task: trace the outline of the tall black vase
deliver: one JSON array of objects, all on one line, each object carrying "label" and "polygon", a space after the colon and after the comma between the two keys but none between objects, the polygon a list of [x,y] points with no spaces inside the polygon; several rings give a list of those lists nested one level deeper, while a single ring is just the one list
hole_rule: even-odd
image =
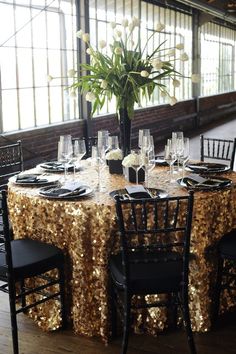
[{"label": "tall black vase", "polygon": [[121,108],[119,109],[120,127],[120,136],[121,148],[123,152],[123,156],[125,157],[126,156],[130,153],[131,147],[131,120],[128,115],[127,108]]}]

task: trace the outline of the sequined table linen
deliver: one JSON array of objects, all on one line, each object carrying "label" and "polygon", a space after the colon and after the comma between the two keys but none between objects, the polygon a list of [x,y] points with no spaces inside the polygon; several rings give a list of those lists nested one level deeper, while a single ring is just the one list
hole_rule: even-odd
[{"label": "sequined table linen", "polygon": [[[115,218],[115,211],[114,202],[109,195],[110,191],[121,188],[128,184],[122,175],[109,175],[108,171],[103,171],[102,183],[105,188],[105,192],[95,192],[91,198],[76,200],[55,200],[43,198],[38,195],[38,188],[32,188],[22,187],[9,183],[9,209],[14,232],[16,238],[28,237],[52,243],[64,250],[67,261],[67,286],[68,302],[70,309],[70,316],[75,333],[91,336],[100,336],[106,343],[110,334],[108,278],[108,257],[113,248],[117,229]],[[191,242],[190,284],[189,283],[190,308],[193,330],[201,332],[209,330],[211,326],[210,318],[212,293],[216,274],[216,258],[215,245],[222,235],[236,226],[236,188],[233,184],[230,188],[214,191],[195,192]],[[156,308],[141,310],[137,315],[134,322],[134,328],[137,333],[145,331],[154,335],[168,326],[165,310]],[[44,330],[52,330],[60,327],[59,305],[55,302],[43,304],[35,310],[31,310],[31,315]],[[159,188],[167,190],[170,195],[177,195],[186,194],[186,190],[175,183],[169,183],[166,168],[156,168],[152,173],[149,186],[153,188]],[[91,166],[76,174],[76,178],[93,187],[97,185],[97,173]],[[226,310],[235,304],[228,295],[224,297],[222,310]],[[236,172],[224,174],[236,184]]]}]

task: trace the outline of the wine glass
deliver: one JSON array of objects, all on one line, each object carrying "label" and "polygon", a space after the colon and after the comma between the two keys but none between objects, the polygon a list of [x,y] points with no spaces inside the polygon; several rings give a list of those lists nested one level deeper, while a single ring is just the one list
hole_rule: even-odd
[{"label": "wine glass", "polygon": [[72,140],[71,135],[62,135],[64,136],[60,136],[60,139],[58,143],[58,161],[62,163],[64,166],[64,180],[66,180],[67,172],[67,165],[68,163],[71,159],[73,152],[72,144]]},{"label": "wine glass", "polygon": [[154,169],[155,165],[155,157],[154,148],[147,151],[147,150],[142,152],[143,165],[145,170],[145,184],[147,187],[148,189],[149,185],[149,173]]},{"label": "wine glass", "polygon": [[97,170],[98,178],[97,189],[98,191],[102,191],[103,189],[101,183],[101,173],[102,169],[106,166],[105,153],[105,149],[102,150],[97,147],[99,146],[92,146],[91,163],[93,167],[94,165],[96,172]]},{"label": "wine glass", "polygon": [[167,142],[167,144],[165,146],[164,158],[165,160],[168,164],[170,168],[169,172],[170,174],[170,182],[173,182],[172,175],[173,177],[173,167],[175,160],[176,162],[177,156],[176,158],[176,153],[172,139],[168,139]]},{"label": "wine glass", "polygon": [[99,131],[98,132],[98,136],[97,145],[99,149],[105,148],[105,152],[108,148],[108,142],[109,132],[106,130],[101,130]]},{"label": "wine glass", "polygon": [[150,135],[150,129],[139,129],[139,133],[138,144],[139,148],[142,149],[143,143],[143,138],[144,136],[149,137]]},{"label": "wine glass", "polygon": [[85,157],[86,151],[86,147],[84,139],[74,139],[73,144],[73,153],[71,161],[73,162],[74,170],[74,179],[75,177],[75,170],[77,166],[77,165],[81,160],[84,155]]},{"label": "wine glass", "polygon": [[144,135],[142,139],[142,145],[141,150],[145,152],[145,151],[149,151],[153,149],[154,151],[154,143],[153,136],[149,135]]},{"label": "wine glass", "polygon": [[184,136],[182,131],[175,131],[177,132],[172,132],[172,138],[173,148],[175,151],[177,159],[177,168],[179,172],[180,170],[180,157],[182,153],[183,149],[183,142]]},{"label": "wine glass", "polygon": [[141,151],[139,150],[131,150],[132,159],[131,162],[131,169],[132,167],[135,171],[136,175],[136,186],[138,183],[138,174],[139,170],[143,167],[143,163]]},{"label": "wine glass", "polygon": [[182,154],[180,156],[180,161],[182,164],[182,178],[184,177],[184,173],[186,164],[189,160],[190,156],[190,149],[189,138],[184,138],[183,141],[183,147]]},{"label": "wine glass", "polygon": [[108,148],[109,152],[110,150],[119,149],[119,145],[118,136],[108,136]]}]

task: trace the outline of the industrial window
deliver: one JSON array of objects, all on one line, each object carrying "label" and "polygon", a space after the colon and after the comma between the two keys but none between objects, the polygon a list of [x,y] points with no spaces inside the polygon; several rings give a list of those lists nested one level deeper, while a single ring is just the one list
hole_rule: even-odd
[{"label": "industrial window", "polygon": [[[191,74],[192,33],[192,16],[166,8],[161,7],[142,1],[127,0],[125,1],[112,0],[108,1],[104,0],[89,0],[89,21],[91,37],[90,37],[91,45],[97,47],[100,40],[104,39],[107,43],[111,42],[112,36],[112,31],[110,26],[110,22],[116,22],[119,27],[124,17],[130,19],[134,16],[141,19],[141,29],[140,34],[141,38],[141,42],[146,42],[148,37],[152,34],[157,23],[162,23],[166,25],[165,31],[160,34],[155,35],[146,50],[152,52],[158,45],[166,40],[165,46],[168,48],[182,42],[185,47],[185,51],[189,56],[189,62],[176,61],[176,70],[184,74],[185,78],[180,79],[181,83],[181,87],[175,88],[170,83],[166,82],[169,93],[174,96],[179,100],[187,99],[192,97],[192,85],[191,80],[187,79]],[[142,107],[164,103],[167,103],[169,99],[161,97],[157,87],[150,101],[142,99]],[[113,102],[109,102],[103,106],[102,110],[96,112],[100,115],[115,112],[115,98]],[[176,58],[178,57],[179,53],[177,53]]]},{"label": "industrial window", "polygon": [[[37,127],[78,118],[78,103],[70,98],[65,86],[68,86],[67,72],[77,64],[76,57],[76,15],[75,0],[7,0],[0,2],[0,21],[2,30],[0,32],[0,119],[1,123],[0,130],[6,132]],[[59,77],[49,84],[48,75]]]},{"label": "industrial window", "polygon": [[203,96],[212,95],[234,90],[235,88],[234,80],[235,74],[235,31],[226,27],[210,22],[201,27],[201,79],[202,77],[201,86],[201,95]]}]

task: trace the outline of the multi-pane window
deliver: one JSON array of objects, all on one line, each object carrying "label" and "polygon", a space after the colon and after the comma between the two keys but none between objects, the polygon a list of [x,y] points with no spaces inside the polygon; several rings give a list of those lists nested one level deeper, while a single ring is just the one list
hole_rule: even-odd
[{"label": "multi-pane window", "polygon": [[[171,96],[175,96],[179,100],[187,99],[191,97],[191,82],[188,78],[191,72],[192,35],[192,19],[190,15],[154,5],[144,1],[131,1],[133,0],[120,1],[116,0],[104,1],[89,0],[89,9],[91,40],[92,46],[98,47],[98,43],[102,39],[108,43],[112,41],[113,32],[110,26],[110,22],[116,22],[118,29],[122,30],[120,25],[123,18],[131,19],[134,15],[141,20],[141,26],[140,37],[141,45],[144,47],[147,40],[154,32],[155,27],[157,23],[162,23],[166,25],[165,30],[162,32],[154,35],[146,47],[145,54],[151,53],[160,43],[165,42],[163,47],[167,48],[174,47],[176,44],[183,43],[186,51],[189,56],[189,62],[182,62],[177,60],[181,52],[176,51],[176,56],[172,58],[176,70],[183,74],[186,78],[180,78],[181,86],[176,88],[172,85],[172,81],[167,79],[163,83],[167,85],[167,90]],[[142,100],[142,107],[168,102],[168,98],[164,98],[160,96],[160,91],[156,88],[150,101],[145,99]],[[115,100],[106,104],[98,114],[111,113],[115,112]],[[133,38],[135,43],[138,38]]]},{"label": "multi-pane window", "polygon": [[[67,74],[69,69],[76,69],[80,59],[84,60],[85,56],[82,52],[77,53],[77,40],[76,35],[78,19],[76,18],[81,2],[77,0],[0,0],[0,132],[8,132],[37,127],[80,118],[79,113],[78,100],[70,97],[68,87],[71,83]],[[109,23],[113,21],[119,26],[124,17],[130,19],[135,16],[141,20],[140,41],[145,44],[148,37],[154,33],[156,23],[165,23],[165,29],[160,34],[153,36],[146,49],[146,54],[151,52],[163,41],[166,48],[172,47],[179,43],[184,43],[184,50],[189,56],[189,62],[183,62],[176,60],[181,53],[176,50],[175,69],[185,76],[180,79],[181,87],[174,87],[171,81],[165,81],[168,92],[179,100],[192,98],[192,82],[187,78],[191,75],[192,67],[192,18],[191,14],[153,4],[153,1],[129,0],[83,0],[88,9],[88,17],[84,19],[89,25],[91,42],[92,46],[97,46],[100,39],[104,39],[107,43],[111,42],[113,33]],[[201,76],[201,95],[213,95],[218,93],[230,91],[235,89],[235,48],[236,36],[234,30],[210,22],[200,27],[201,54],[200,58]],[[169,99],[161,97],[159,90],[156,88],[150,101],[142,98],[142,107],[167,103]],[[96,112],[100,115],[115,112],[115,97],[112,102],[106,103],[101,111]],[[87,12],[80,11],[81,20],[87,16]],[[48,83],[48,75],[55,78]],[[76,3],[79,7],[76,12]]]},{"label": "multi-pane window", "polygon": [[[4,132],[35,127],[67,120],[78,118],[78,105],[76,101],[71,99],[68,92],[65,88],[69,85],[69,81],[65,78],[69,69],[74,68],[77,63],[76,58],[76,9],[74,0],[54,0],[50,1],[42,0],[9,0],[0,2],[0,22],[1,26],[0,37],[0,71],[1,99],[0,116],[2,123],[2,128]],[[59,78],[48,83],[48,75]]]},{"label": "multi-pane window", "polygon": [[201,75],[202,79],[201,84],[201,96],[211,95],[234,90],[235,84],[234,85],[235,67],[235,39],[236,41],[235,33],[232,29],[209,22],[201,27]]}]

